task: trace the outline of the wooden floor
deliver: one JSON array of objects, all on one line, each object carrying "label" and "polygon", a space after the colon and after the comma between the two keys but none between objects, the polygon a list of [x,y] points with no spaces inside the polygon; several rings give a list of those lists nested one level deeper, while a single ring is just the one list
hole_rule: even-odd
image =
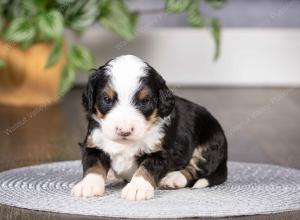
[{"label": "wooden floor", "polygon": [[[173,88],[176,94],[187,98],[208,108],[219,120],[223,126],[229,142],[229,160],[275,164],[300,169],[300,89],[285,88],[281,89],[197,89]],[[81,89],[77,88],[68,94],[61,103],[50,106],[27,108],[14,108],[0,105],[0,170],[5,170],[17,167],[48,162],[79,159],[80,155],[77,143],[83,139],[86,131],[86,123],[81,104]],[[0,206],[0,213],[1,219],[81,219],[81,216],[63,215],[18,209],[4,206]],[[300,210],[295,212],[247,217],[240,217],[234,219],[300,219]],[[84,219],[95,219],[86,216]]]}]

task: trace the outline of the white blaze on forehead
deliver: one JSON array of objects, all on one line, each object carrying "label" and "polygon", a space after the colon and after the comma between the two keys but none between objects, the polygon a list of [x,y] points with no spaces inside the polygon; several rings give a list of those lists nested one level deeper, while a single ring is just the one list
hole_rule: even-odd
[{"label": "white blaze on forehead", "polygon": [[119,57],[118,57],[111,61],[109,63],[108,73],[111,77],[111,82],[114,89],[117,93],[120,102],[126,101],[130,101],[135,93],[139,87],[140,83],[139,81],[141,77],[145,76],[145,69],[147,66],[141,59],[135,56],[131,55],[124,55]]}]

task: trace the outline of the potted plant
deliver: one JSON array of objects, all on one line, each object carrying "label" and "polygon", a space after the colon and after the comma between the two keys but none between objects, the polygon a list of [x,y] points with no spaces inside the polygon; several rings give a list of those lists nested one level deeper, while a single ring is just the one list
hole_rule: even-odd
[{"label": "potted plant", "polygon": [[[72,0],[28,0],[24,1],[14,0],[0,0],[0,103],[19,106],[30,105],[41,105],[53,103],[63,96],[73,86],[76,71],[87,71],[94,67],[93,57],[88,49],[83,46],[70,44],[64,37],[64,28],[70,29],[79,36],[87,28],[97,23],[119,35],[126,40],[134,40],[138,14],[144,12],[130,11],[123,0],[84,0],[80,1]],[[218,58],[220,41],[220,26],[217,19],[208,19],[201,16],[199,9],[200,2],[205,2],[215,8],[219,8],[223,4],[223,0],[165,0],[164,13],[186,13],[187,22],[192,26],[197,27],[210,26],[212,31],[212,35],[216,45],[215,58]]]}]

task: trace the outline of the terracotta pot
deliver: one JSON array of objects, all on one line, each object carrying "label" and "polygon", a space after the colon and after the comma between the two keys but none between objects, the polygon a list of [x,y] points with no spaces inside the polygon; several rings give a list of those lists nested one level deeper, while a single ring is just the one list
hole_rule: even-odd
[{"label": "terracotta pot", "polygon": [[61,71],[66,61],[65,51],[56,65],[48,69],[44,68],[47,62],[48,57],[53,45],[49,43],[38,43],[33,45],[25,51],[12,43],[6,42],[0,40],[0,58],[5,60],[6,64],[5,69],[0,69],[0,104],[3,104],[17,106],[28,106],[47,105],[57,101],[59,99],[58,94],[58,88],[60,79]]}]

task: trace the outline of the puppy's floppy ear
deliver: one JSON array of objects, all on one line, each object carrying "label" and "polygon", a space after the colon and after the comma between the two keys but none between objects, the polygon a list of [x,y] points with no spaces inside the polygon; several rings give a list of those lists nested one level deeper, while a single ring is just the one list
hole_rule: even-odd
[{"label": "puppy's floppy ear", "polygon": [[157,73],[156,76],[156,78],[158,82],[158,112],[161,118],[168,116],[172,111],[174,107],[175,103],[175,99],[173,94],[169,88],[167,86],[165,81],[162,77],[162,76]]},{"label": "puppy's floppy ear", "polygon": [[95,109],[94,108],[97,90],[96,87],[97,85],[102,83],[99,82],[104,75],[104,68],[105,67],[101,66],[92,73],[89,77],[87,85],[82,95],[82,105],[83,105],[86,112],[90,114],[95,113]]}]

